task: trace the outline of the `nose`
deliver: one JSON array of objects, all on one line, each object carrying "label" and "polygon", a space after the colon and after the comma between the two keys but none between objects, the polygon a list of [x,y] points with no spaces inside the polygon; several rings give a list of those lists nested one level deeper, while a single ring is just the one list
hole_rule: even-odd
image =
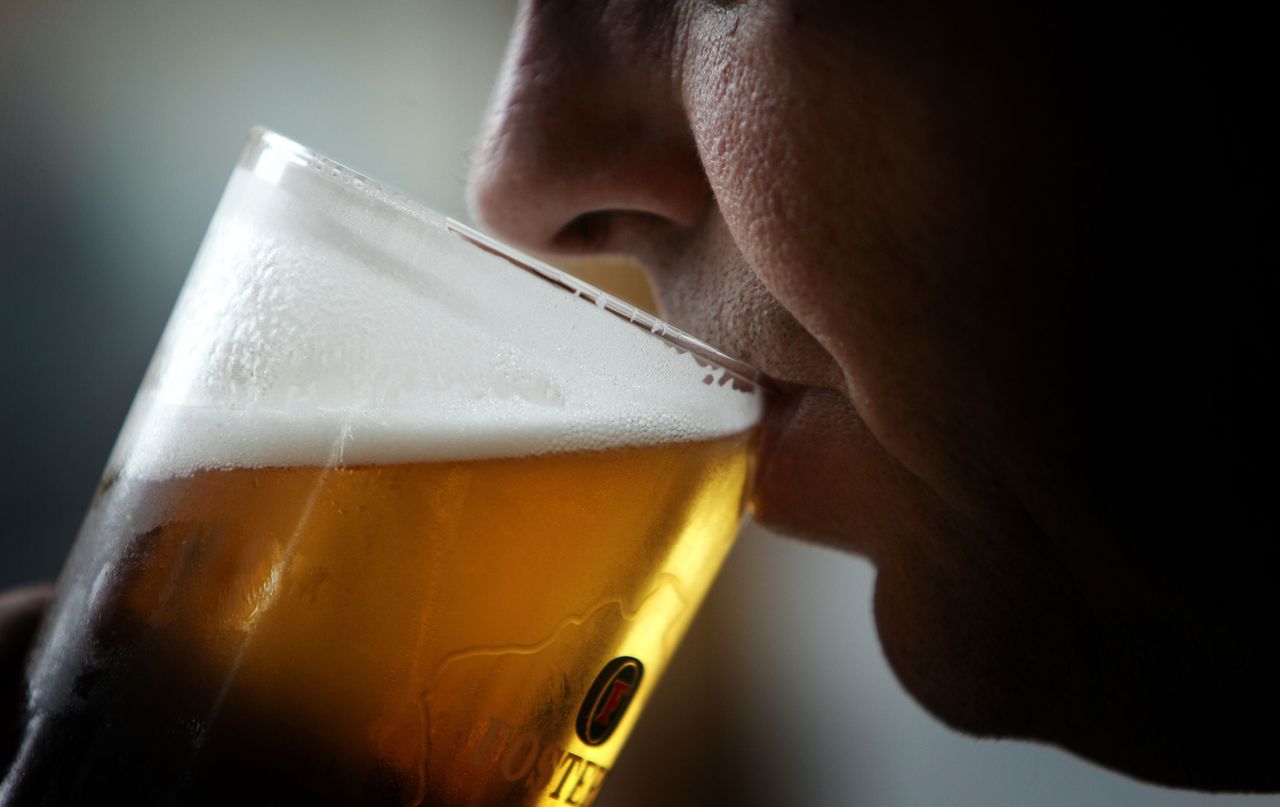
[{"label": "nose", "polygon": [[469,199],[473,215],[487,228],[511,243],[538,252],[636,252],[637,238],[652,239],[697,225],[712,199],[681,99],[674,57],[678,33],[673,14],[658,9],[668,5],[639,0],[629,3],[568,2],[554,0],[522,4],[507,56],[471,167]]}]

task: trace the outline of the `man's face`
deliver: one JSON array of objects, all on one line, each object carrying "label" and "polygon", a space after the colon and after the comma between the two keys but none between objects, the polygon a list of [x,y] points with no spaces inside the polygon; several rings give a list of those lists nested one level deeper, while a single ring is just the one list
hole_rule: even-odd
[{"label": "man's face", "polygon": [[525,3],[474,166],[471,193],[476,214],[499,235],[536,252],[624,252],[640,258],[652,276],[666,318],[782,381],[786,392],[768,425],[753,511],[758,520],[785,533],[865,553],[879,568],[874,614],[887,656],[904,685],[940,718],[972,732],[1045,738],[1149,776],[1167,776],[1123,750],[1134,739],[1104,726],[1107,709],[1126,725],[1140,723],[1107,688],[1107,675],[1081,666],[1104,631],[1093,616],[1128,608],[1129,591],[1152,591],[1131,567],[1094,521],[1074,453],[1088,428],[1073,409],[1070,296],[1074,231],[1081,226],[1077,166],[1085,141],[1054,87],[1049,47],[1027,9],[967,4],[676,0],[552,1]]}]

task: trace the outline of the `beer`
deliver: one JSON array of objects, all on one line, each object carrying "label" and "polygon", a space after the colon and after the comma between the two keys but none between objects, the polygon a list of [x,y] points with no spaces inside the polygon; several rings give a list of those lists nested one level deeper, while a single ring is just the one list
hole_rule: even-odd
[{"label": "beer", "polygon": [[85,804],[109,792],[129,803],[488,804],[587,803],[596,792],[649,688],[638,693],[625,723],[604,746],[589,747],[574,734],[574,716],[599,669],[618,655],[642,659],[646,676],[658,677],[733,538],[749,465],[749,435],[708,441],[514,458],[353,466],[210,469],[163,481],[116,477],[98,499],[81,538],[102,545],[128,543],[91,605],[94,638],[56,684],[38,692],[32,707],[48,759],[23,758],[13,803]]},{"label": "beer", "polygon": [[611,309],[617,302],[490,244],[478,251],[426,213],[270,134],[255,139],[227,189],[64,572],[29,674],[26,729],[16,761],[0,788],[0,805],[159,804],[582,805],[593,799],[731,544],[748,488],[760,399],[752,384],[694,341],[642,314]]}]

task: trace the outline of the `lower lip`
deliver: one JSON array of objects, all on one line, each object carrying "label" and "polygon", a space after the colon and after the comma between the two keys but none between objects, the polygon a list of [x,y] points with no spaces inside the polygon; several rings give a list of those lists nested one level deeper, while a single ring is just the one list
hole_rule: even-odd
[{"label": "lower lip", "polygon": [[760,439],[757,455],[755,472],[756,486],[766,477],[771,460],[800,406],[805,394],[803,389],[774,394],[774,398],[771,402],[760,430]]}]

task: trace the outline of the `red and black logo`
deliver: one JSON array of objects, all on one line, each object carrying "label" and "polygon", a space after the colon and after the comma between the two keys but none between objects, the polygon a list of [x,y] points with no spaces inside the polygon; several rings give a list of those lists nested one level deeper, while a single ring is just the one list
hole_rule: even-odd
[{"label": "red and black logo", "polygon": [[618,657],[609,662],[598,675],[588,692],[579,712],[576,724],[577,734],[584,743],[594,746],[604,743],[612,734],[639,688],[643,675],[643,665],[638,659],[631,657]]}]

